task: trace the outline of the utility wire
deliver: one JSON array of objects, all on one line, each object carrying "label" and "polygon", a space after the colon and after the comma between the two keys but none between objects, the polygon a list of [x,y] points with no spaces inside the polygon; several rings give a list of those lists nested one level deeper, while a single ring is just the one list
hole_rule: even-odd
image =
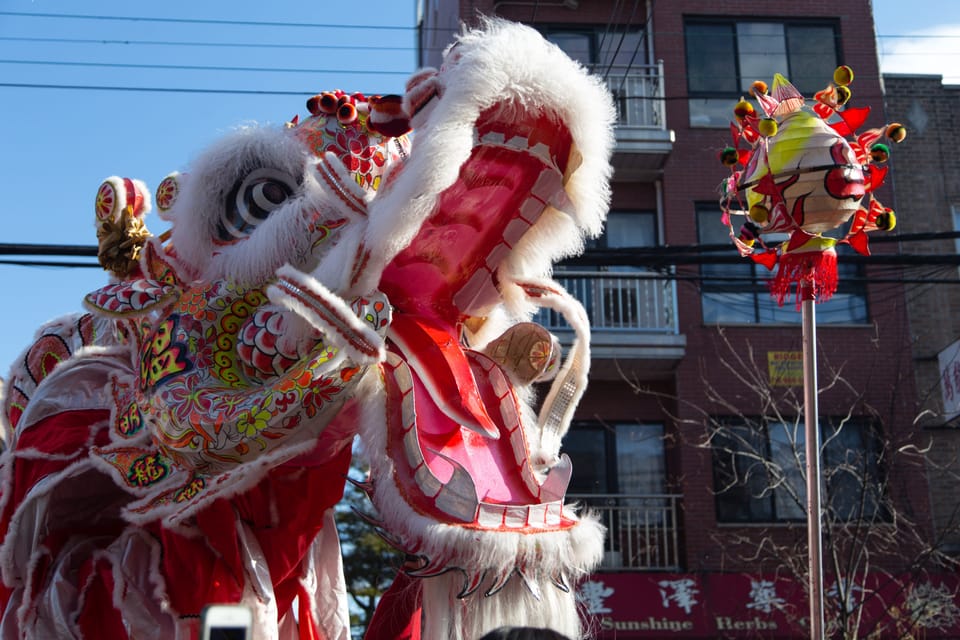
[{"label": "utility wire", "polygon": [[[416,25],[396,25],[350,24],[245,20],[157,17],[78,14],[42,12],[0,11],[0,15],[15,17],[66,20],[117,21],[190,24],[295,28],[315,28],[338,29],[411,31],[415,32],[423,27]],[[935,34],[876,34],[877,39],[940,40],[956,39],[956,36]],[[459,27],[438,27],[428,27],[436,31],[459,32]],[[682,32],[657,31],[657,35],[681,35]]]},{"label": "utility wire", "polygon": [[[217,48],[260,48],[329,50],[366,52],[371,51],[405,51],[413,53],[418,51],[418,47],[406,46],[391,46],[370,44],[356,45],[333,44],[284,43],[218,42],[188,41],[109,39],[47,37],[13,36],[0,36],[0,41],[72,44],[85,44],[135,46],[141,45],[148,46],[198,47]],[[446,49],[438,47],[434,50]]]},{"label": "utility wire", "polygon": [[96,268],[103,269],[99,263],[91,262],[67,262],[59,261],[27,260],[18,260],[4,259],[0,258],[0,265],[18,266],[25,267],[46,267],[69,268]]},{"label": "utility wire", "polygon": [[[587,249],[584,255],[607,256],[607,264],[622,264],[611,259],[632,254],[650,256],[679,254],[726,253],[735,252],[734,247],[729,243],[677,245],[664,245],[623,249]],[[96,256],[98,247],[91,245],[41,244],[25,243],[0,243],[0,255],[51,255]],[[927,232],[871,237],[871,244],[887,242],[905,243],[955,239],[960,238],[960,231],[946,231],[944,232]],[[904,254],[875,254],[871,256],[860,256],[881,262],[888,260],[897,265],[899,258],[908,257]],[[947,258],[949,262],[960,260],[960,254],[910,254],[914,258]],[[734,262],[744,260],[737,255],[733,255]],[[860,254],[842,256],[842,261]],[[918,260],[917,264],[924,264],[923,260]],[[718,256],[724,261],[727,256]]]},{"label": "utility wire", "polygon": [[[0,82],[0,87],[30,89],[90,90],[109,91],[179,92],[221,94],[225,93],[244,94],[297,95],[315,92],[311,90],[298,91],[284,90],[277,91],[234,89],[215,89],[172,87],[139,87],[104,85],[83,85],[54,83]],[[735,94],[720,96],[713,95],[709,96],[674,95],[670,96],[644,95],[625,95],[621,93],[617,98],[621,102],[642,101],[658,102],[697,99],[712,99],[735,100]],[[412,66],[409,71],[366,71],[344,70],[303,70],[313,73],[352,75],[360,73],[375,75],[410,75],[415,71]],[[89,63],[92,66],[136,66],[117,63]],[[245,69],[229,67],[211,67],[210,69],[229,71]],[[71,65],[88,63],[58,62],[37,64],[56,64]],[[170,69],[178,67],[163,65],[155,65],[157,69]],[[207,70],[207,67],[186,67],[197,70]],[[273,71],[273,69],[255,68],[254,71]],[[722,132],[724,128],[718,126],[717,131]]]},{"label": "utility wire", "polygon": [[410,75],[413,70],[403,70],[397,71],[373,69],[328,69],[306,68],[256,67],[244,67],[201,65],[158,64],[136,63],[111,63],[68,61],[53,61],[0,59],[0,64],[13,64],[86,67],[177,70],[200,71],[256,72],[277,73],[345,74],[356,75]]},{"label": "utility wire", "polygon": [[[344,44],[291,43],[267,42],[263,43],[251,42],[218,42],[183,40],[183,41],[94,38],[49,37],[29,36],[14,36],[0,35],[0,41],[94,45],[199,47],[210,48],[262,48],[295,49],[375,51],[379,50],[393,51],[443,50],[447,47],[437,47],[395,46],[371,44],[354,45]],[[926,55],[943,52],[938,50],[927,51],[887,52],[878,49],[878,53],[886,55],[909,56]],[[905,36],[878,36],[878,38],[934,39],[959,40],[958,36]],[[658,30],[652,35],[661,36],[668,35]],[[650,37],[647,30],[645,37]],[[650,24],[648,19],[645,25]]]},{"label": "utility wire", "polygon": [[[417,26],[358,24],[313,23],[305,22],[280,22],[245,20],[206,19],[189,18],[149,17],[48,13],[34,12],[0,11],[0,15],[33,18],[52,19],[63,19],[165,23],[244,26],[267,27],[342,29],[415,31]],[[446,28],[445,30],[457,30]]]},{"label": "utility wire", "polygon": [[73,85],[30,83],[0,83],[0,87],[30,89],[82,90],[95,91],[148,92],[175,93],[209,94],[260,95],[292,95],[296,96],[311,95],[317,91],[313,90],[261,90],[227,89],[160,87],[101,86],[93,85]]},{"label": "utility wire", "polygon": [[[739,286],[726,293],[752,293],[751,289],[746,289],[741,285],[753,285],[759,290],[764,288],[766,282],[773,274],[753,276],[727,276],[689,275],[678,273],[660,272],[655,276],[656,280],[699,283],[721,283]],[[960,285],[960,278],[902,277],[879,278],[860,276],[849,276],[842,279],[841,284],[861,285],[868,284],[872,285],[885,284],[894,285],[911,284],[924,285],[928,288],[934,285]],[[0,258],[0,266],[41,267],[103,269],[98,262],[83,262],[52,260],[42,260],[31,258],[16,259]],[[602,272],[591,274],[567,273],[561,272],[555,274],[559,277],[594,278],[617,278],[618,272]],[[710,288],[709,293],[725,293],[722,289]],[[959,260],[951,264],[960,264]]]},{"label": "utility wire", "polygon": [[[587,250],[583,255],[563,261],[559,266],[570,269],[613,266],[647,268],[660,272],[665,277],[675,277],[665,271],[668,267],[706,265],[737,265],[752,266],[752,262],[739,256],[729,245],[694,245],[639,248],[626,250]],[[905,281],[902,276],[897,277],[884,276],[883,269],[897,269],[894,273],[910,267],[960,266],[960,254],[892,254],[876,253],[870,256],[854,254],[841,256],[841,265],[862,265],[882,269],[866,276],[852,275],[843,278],[852,282],[893,283]],[[96,246],[0,243],[0,255],[13,256],[97,256]],[[706,280],[720,282],[754,281],[763,279],[763,275],[706,274],[688,276],[681,273],[675,279]],[[617,272],[605,271],[591,274],[575,274],[579,277],[616,277]],[[957,237],[958,233],[948,232],[941,234],[918,234],[918,241],[932,235],[940,237]],[[35,262],[31,260],[3,261],[9,263]],[[82,263],[75,266],[99,266],[93,263]],[[930,282],[927,277],[916,282]]]}]

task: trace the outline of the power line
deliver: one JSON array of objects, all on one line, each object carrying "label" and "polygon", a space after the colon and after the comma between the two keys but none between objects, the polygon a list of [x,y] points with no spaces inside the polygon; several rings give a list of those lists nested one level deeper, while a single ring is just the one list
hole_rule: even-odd
[{"label": "power line", "polygon": [[205,19],[191,18],[147,17],[53,13],[5,11],[0,11],[0,15],[20,17],[51,19],[63,19],[166,23],[244,26],[267,27],[341,29],[414,31],[417,26],[387,25],[363,24],[364,25],[348,24],[318,23],[300,22],[278,22],[246,20]]},{"label": "power line", "polygon": [[[415,52],[419,50],[436,51],[443,50],[447,47],[426,47],[367,44],[360,45],[338,44],[255,42],[217,42],[186,40],[179,41],[95,38],[46,37],[34,36],[0,36],[0,41],[94,45],[147,46],[160,46],[218,48],[265,48],[288,49],[338,50],[377,51],[406,51]],[[895,38],[914,39],[939,38],[951,40],[960,40],[960,36],[878,36],[878,38]],[[937,50],[932,50],[926,53],[914,51],[898,52],[885,52],[878,49],[878,53],[889,55],[926,55],[944,52]],[[658,36],[667,35],[659,31],[651,35]]]},{"label": "power line", "polygon": [[[114,21],[214,25],[237,26],[296,28],[333,29],[404,31],[412,32],[425,28],[436,31],[459,32],[459,27],[423,27],[419,25],[397,25],[351,24],[296,22],[253,20],[240,20],[138,16],[127,16],[41,12],[0,11],[0,15],[15,17],[67,20]],[[875,35],[878,40],[894,39],[913,40],[955,40],[958,36],[942,34],[879,34]],[[671,36],[682,35],[682,32],[658,30],[653,35]]]},{"label": "power line", "polygon": [[[376,51],[404,51],[415,52],[419,48],[411,46],[357,45],[291,43],[217,42],[187,41],[149,40],[134,40],[78,38],[17,36],[0,36],[0,41],[75,44],[113,45],[132,46],[136,45],[157,46],[224,48],[259,48],[298,49]],[[433,50],[442,50],[441,47]]]},{"label": "power line", "polygon": [[33,89],[82,90],[102,91],[145,92],[209,94],[264,95],[290,95],[301,96],[314,94],[316,90],[258,90],[194,88],[153,87],[108,86],[86,85],[73,85],[26,83],[0,83],[0,87]]},{"label": "power line", "polygon": [[44,65],[54,66],[124,68],[147,69],[179,70],[250,72],[283,73],[341,74],[360,75],[410,75],[413,70],[396,71],[369,69],[327,69],[305,68],[251,67],[239,67],[204,65],[155,64],[141,63],[114,63],[63,61],[49,61],[0,59],[0,64]]},{"label": "power line", "polygon": [[[712,243],[710,244],[675,245],[664,245],[632,248],[619,251],[615,249],[587,249],[587,254],[614,256],[620,253],[655,254],[668,255],[682,253],[728,253],[734,250],[733,245],[726,243]],[[45,244],[23,243],[0,243],[0,255],[49,255],[94,256],[98,253],[96,246],[90,245]],[[924,232],[894,235],[882,235],[871,238],[871,243],[895,242],[900,243],[925,242],[937,240],[948,240],[960,238],[960,231],[945,231],[943,232]],[[960,259],[960,254],[934,254],[954,259]],[[904,254],[878,254],[890,258]],[[915,257],[924,257],[921,253]],[[607,262],[614,263],[613,259]],[[738,256],[733,256],[739,260]]]},{"label": "power line", "polygon": [[[563,261],[561,265],[567,267],[619,266],[657,268],[679,266],[741,264],[748,265],[753,264],[747,259],[740,257],[729,244],[708,244],[704,245],[681,245],[620,249],[588,250],[581,256]],[[928,254],[878,253],[868,256],[852,253],[840,258],[841,264],[862,265],[881,267],[932,267],[942,265],[960,265],[960,254]],[[97,255],[97,247],[89,245],[32,244],[24,243],[0,243],[0,255],[85,257]],[[899,242],[922,242],[960,237],[960,232],[935,232],[897,236]],[[750,276],[720,275],[711,275],[698,277],[720,281],[731,281],[754,278]],[[867,282],[892,281],[898,282],[902,280],[876,277],[864,277]],[[602,272],[597,277],[613,277],[617,272]]]},{"label": "power line", "polygon": [[94,268],[103,269],[99,263],[87,262],[73,262],[33,260],[22,260],[0,259],[0,265],[18,266],[27,267],[45,267],[68,268]]},{"label": "power line", "polygon": [[0,243],[0,255],[12,255],[51,256],[55,255],[75,257],[80,256],[96,256],[98,252],[98,247],[90,245],[39,244],[19,243]]},{"label": "power line", "polygon": [[[265,90],[228,89],[183,88],[173,87],[140,87],[97,85],[80,85],[49,83],[20,83],[0,82],[0,87],[34,89],[90,90],[109,91],[180,92],[192,93],[233,94],[296,95],[310,94],[315,93],[315,89],[299,90],[300,91],[284,90],[275,91]],[[692,96],[688,95],[660,96],[621,96],[617,100],[628,102],[633,101],[642,101],[659,102],[708,98],[717,100],[718,96]],[[409,71],[370,71],[332,70],[307,70],[313,73],[321,73],[351,75],[358,73],[365,73],[373,75],[396,75],[409,76],[415,71],[412,67]],[[93,63],[106,66],[126,66],[120,64],[106,63]],[[155,68],[175,68],[160,65]],[[274,70],[258,68],[259,71],[272,71]],[[230,70],[235,68],[224,67],[223,70]],[[724,128],[715,129],[722,133]],[[718,98],[728,100],[729,96]]]},{"label": "power line", "polygon": [[[728,276],[688,275],[676,273],[661,272],[657,274],[656,279],[661,280],[684,282],[715,283],[721,282],[733,285],[752,285],[763,288],[765,280],[773,276]],[[960,278],[900,277],[881,278],[866,276],[849,276],[842,279],[843,283],[852,284],[912,284],[935,285],[960,285]],[[30,258],[18,259],[0,258],[0,266],[41,267],[103,269],[98,262],[78,262],[54,260],[42,260]],[[557,275],[561,277],[596,277],[605,278],[616,277],[616,272],[600,272],[591,276],[580,274],[566,274],[560,271]],[[728,293],[751,293],[749,289],[736,289]],[[711,293],[722,293],[717,289],[711,289]],[[959,260],[952,264],[960,264]]]}]

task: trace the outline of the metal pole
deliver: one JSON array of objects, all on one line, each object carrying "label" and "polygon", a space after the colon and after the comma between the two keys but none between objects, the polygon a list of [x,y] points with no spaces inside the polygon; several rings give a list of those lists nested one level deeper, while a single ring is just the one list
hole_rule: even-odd
[{"label": "metal pole", "polygon": [[825,637],[821,517],[821,502],[820,437],[818,425],[818,418],[815,297],[812,283],[805,281],[800,284],[802,323],[803,370],[807,496],[807,520],[808,530],[810,630],[812,640],[821,640]]}]

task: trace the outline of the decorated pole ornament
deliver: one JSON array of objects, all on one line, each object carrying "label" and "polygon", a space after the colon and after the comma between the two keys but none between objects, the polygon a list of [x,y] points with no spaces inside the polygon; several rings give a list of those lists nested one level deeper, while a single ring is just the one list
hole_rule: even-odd
[{"label": "decorated pole ornament", "polygon": [[[889,147],[879,140],[884,136],[895,143],[903,140],[907,132],[898,122],[856,136],[855,130],[865,122],[870,108],[848,108],[853,70],[841,65],[833,73],[833,83],[816,93],[811,106],[786,78],[776,73],[770,92],[761,80],[752,84],[751,93],[760,105],[764,117],[758,117],[751,103],[742,98],[733,109],[737,121],[730,126],[734,144],[720,152],[721,163],[731,168],[731,175],[721,184],[723,219],[739,252],[770,269],[779,266],[769,290],[781,305],[793,290],[802,316],[805,455],[806,463],[806,498],[809,568],[808,589],[810,612],[809,627],[812,640],[823,640],[826,636],[824,613],[820,452],[816,342],[816,302],[828,300],[838,288],[836,243],[847,243],[861,254],[870,255],[866,234],[876,230],[891,230],[895,225],[895,215],[872,196],[886,176]],[[736,232],[732,221],[735,214],[748,218]],[[768,247],[762,236],[778,236],[779,246]],[[849,221],[846,232],[836,231]]]},{"label": "decorated pole ornament", "polygon": [[[870,255],[866,234],[876,230],[890,231],[896,224],[894,212],[880,204],[872,194],[885,180],[890,149],[883,139],[896,143],[903,140],[907,131],[898,123],[856,134],[869,115],[869,107],[848,107],[853,70],[844,65],[835,70],[832,83],[816,94],[810,104],[784,76],[776,73],[769,91],[765,82],[757,81],[751,86],[751,94],[761,108],[759,114],[751,102],[743,98],[734,107],[735,121],[731,124],[732,144],[719,152],[720,161],[732,171],[721,185],[722,219],[741,255],[778,272],[768,285],[773,296],[781,305],[793,290],[799,307],[804,290],[817,302],[827,301],[838,288],[836,244],[847,243],[862,255]],[[738,230],[734,221],[739,216],[745,218]],[[768,245],[765,237],[778,243]],[[845,231],[837,230],[849,222]]]}]

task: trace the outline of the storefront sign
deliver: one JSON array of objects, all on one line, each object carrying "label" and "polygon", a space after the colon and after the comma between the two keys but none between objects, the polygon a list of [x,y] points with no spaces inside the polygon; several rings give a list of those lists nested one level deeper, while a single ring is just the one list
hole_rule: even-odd
[{"label": "storefront sign", "polygon": [[[803,587],[795,582],[781,577],[723,573],[687,574],[639,573],[597,573],[579,586],[578,595],[589,628],[599,640],[627,640],[637,638],[754,638],[797,640],[809,638],[804,626],[810,612]],[[929,577],[925,579],[872,577],[867,585],[843,589],[849,611],[862,610],[861,630],[885,629],[893,633],[921,631],[925,638],[960,638],[960,607],[957,597],[960,580],[956,575]],[[828,579],[826,597],[836,599],[840,591],[837,581]]]}]

